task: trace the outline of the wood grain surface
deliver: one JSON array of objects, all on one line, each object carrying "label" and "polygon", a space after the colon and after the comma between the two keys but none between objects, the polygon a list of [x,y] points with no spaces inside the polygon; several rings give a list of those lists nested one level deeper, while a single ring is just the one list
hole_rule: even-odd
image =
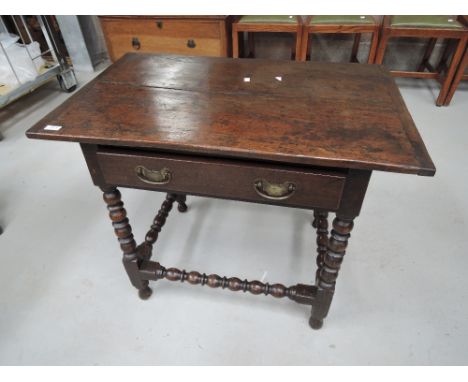
[{"label": "wood grain surface", "polygon": [[[316,166],[389,171],[432,176],[435,172],[435,168],[393,79],[382,66],[362,64],[343,64],[201,57],[189,57],[147,54],[127,54],[28,131],[27,137],[137,148],[146,148],[156,151],[229,158],[233,158]],[[58,125],[63,127],[58,131],[44,130],[45,125]]]}]

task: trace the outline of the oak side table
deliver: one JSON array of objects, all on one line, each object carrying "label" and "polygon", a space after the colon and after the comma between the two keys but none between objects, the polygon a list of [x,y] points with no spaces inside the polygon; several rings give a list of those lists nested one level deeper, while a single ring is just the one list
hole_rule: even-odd
[{"label": "oak side table", "polygon": [[[320,329],[328,312],[354,220],[359,214],[371,174],[374,170],[431,176],[435,175],[435,168],[392,77],[384,67],[376,65],[257,60],[146,54],[127,54],[29,130],[26,135],[31,138],[79,142],[94,184],[102,189],[110,218],[123,253],[123,263],[132,284],[144,300],[152,294],[148,281],[163,279],[239,291],[283,297],[312,307],[310,327]],[[186,195],[195,195],[313,210],[317,239],[317,269],[315,285],[298,284],[288,287],[277,283],[273,284],[165,267],[151,259],[152,249],[174,203],[181,212],[187,211]],[[137,245],[117,186],[165,192],[167,196],[142,243]],[[336,214],[329,234],[328,212]]]}]

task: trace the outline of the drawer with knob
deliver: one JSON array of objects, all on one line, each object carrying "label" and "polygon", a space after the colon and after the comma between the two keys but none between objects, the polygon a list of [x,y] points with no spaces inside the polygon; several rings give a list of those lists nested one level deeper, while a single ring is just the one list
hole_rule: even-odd
[{"label": "drawer with knob", "polygon": [[106,147],[98,147],[96,159],[100,173],[99,177],[104,184],[127,187],[197,195],[306,208],[320,208],[328,210],[338,210],[346,178],[346,172],[302,167],[293,167],[264,163],[247,162],[235,160],[164,154],[135,150]]},{"label": "drawer with knob", "polygon": [[192,18],[188,17],[182,18],[163,16],[162,17],[154,16],[143,17],[139,16],[130,17],[126,16],[100,16],[102,27],[111,59],[115,61],[126,53],[131,52],[171,53],[189,55],[224,56],[228,54],[228,32],[229,27],[228,20],[209,17],[203,18],[202,16]]}]

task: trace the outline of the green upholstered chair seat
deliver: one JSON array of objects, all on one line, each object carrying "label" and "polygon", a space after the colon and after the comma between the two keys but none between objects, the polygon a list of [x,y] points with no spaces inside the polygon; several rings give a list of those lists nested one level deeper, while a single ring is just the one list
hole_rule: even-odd
[{"label": "green upholstered chair seat", "polygon": [[333,25],[354,24],[375,24],[373,17],[366,15],[367,16],[353,15],[316,15],[318,16],[313,16],[309,24],[310,25],[315,25],[328,24]]},{"label": "green upholstered chair seat", "polygon": [[432,15],[428,16],[412,15],[399,15],[397,16],[392,16],[391,18],[390,25],[393,27],[399,27],[422,28],[437,28],[458,29],[463,28],[463,25],[457,21],[456,16],[448,16]]},{"label": "green upholstered chair seat", "polygon": [[243,23],[248,24],[246,23],[271,24],[297,24],[297,16],[277,15],[248,15],[240,17],[239,23]]}]

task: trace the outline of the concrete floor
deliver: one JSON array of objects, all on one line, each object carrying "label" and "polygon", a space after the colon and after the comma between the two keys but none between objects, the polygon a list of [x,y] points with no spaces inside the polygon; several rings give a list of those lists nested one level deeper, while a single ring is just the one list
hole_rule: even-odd
[{"label": "concrete floor", "polygon": [[[313,332],[308,326],[309,308],[289,301],[160,281],[153,285],[154,295],[143,303],[130,285],[121,264],[121,256],[99,190],[93,186],[78,144],[29,140],[23,134],[31,125],[68,97],[51,83],[0,112],[3,140],[0,145],[0,222],[5,231],[0,238],[0,364],[31,365],[135,364],[146,365],[220,364],[241,365],[363,365],[468,364],[468,358],[468,197],[468,91],[460,89],[449,108],[437,108],[434,104],[437,90],[424,80],[399,82],[404,97],[438,170],[434,178],[382,173],[373,174],[361,216],[357,220],[339,280],[333,306],[322,330]],[[315,235],[310,225],[311,213],[307,211],[190,197],[188,214],[183,215],[174,210],[160,236],[155,255],[165,265],[285,283],[312,282],[315,271]],[[137,240],[141,240],[164,196],[156,193],[122,189]],[[80,75],[82,83],[91,77]]]}]

